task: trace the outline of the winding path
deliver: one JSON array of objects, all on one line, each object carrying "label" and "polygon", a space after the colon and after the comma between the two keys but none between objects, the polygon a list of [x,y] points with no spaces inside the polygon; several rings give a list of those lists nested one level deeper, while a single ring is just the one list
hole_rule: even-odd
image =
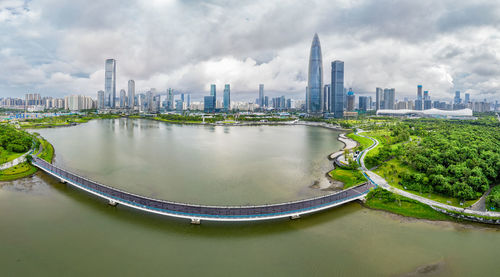
[{"label": "winding path", "polygon": [[500,217],[500,212],[480,211],[475,210],[467,208],[461,208],[445,204],[423,197],[416,195],[400,189],[396,188],[392,186],[382,177],[370,170],[366,168],[364,161],[366,154],[367,153],[379,145],[379,143],[376,139],[366,136],[359,134],[365,131],[361,131],[357,133],[360,136],[370,139],[374,142],[369,148],[362,152],[358,161],[360,164],[364,174],[375,186],[379,186],[387,190],[392,192],[423,203],[432,207],[436,207],[442,209],[458,212],[474,216]]}]

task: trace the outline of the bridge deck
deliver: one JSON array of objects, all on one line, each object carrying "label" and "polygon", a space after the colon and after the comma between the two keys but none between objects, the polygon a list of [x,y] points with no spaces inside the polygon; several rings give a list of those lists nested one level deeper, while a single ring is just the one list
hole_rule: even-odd
[{"label": "bridge deck", "polygon": [[37,157],[33,157],[33,165],[50,174],[74,186],[114,203],[119,203],[134,208],[158,214],[195,220],[230,221],[247,221],[271,219],[287,217],[293,217],[337,206],[363,197],[373,185],[369,182],[358,186],[335,193],[319,197],[303,200],[276,204],[255,206],[216,206],[196,205],[162,200],[154,199],[134,194],[104,185],[77,175],[55,166]]}]

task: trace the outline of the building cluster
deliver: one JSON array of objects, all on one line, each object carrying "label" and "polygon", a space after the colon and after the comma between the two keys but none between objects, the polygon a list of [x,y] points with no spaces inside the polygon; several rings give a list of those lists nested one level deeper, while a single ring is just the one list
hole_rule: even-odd
[{"label": "building cluster", "polygon": [[208,113],[238,111],[304,111],[313,116],[319,116],[341,118],[347,116],[353,116],[371,110],[407,110],[422,111],[434,109],[445,110],[458,110],[469,109],[475,112],[500,111],[499,102],[491,103],[485,100],[481,101],[472,100],[469,93],[465,93],[463,100],[459,91],[456,92],[452,102],[432,101],[429,91],[423,89],[422,85],[418,85],[415,99],[396,99],[396,88],[376,88],[374,98],[372,96],[360,95],[356,104],[356,96],[352,88],[348,89],[344,86],[344,61],[336,60],[331,62],[331,80],[329,84],[325,84],[323,77],[323,69],[322,52],[319,37],[315,34],[311,45],[308,69],[308,77],[305,100],[295,100],[284,96],[272,97],[265,95],[263,83],[258,85],[258,97],[254,103],[242,101],[236,102],[231,100],[231,85],[225,83],[221,99],[217,98],[216,84],[210,84],[210,94],[203,97],[201,102],[192,101],[190,93],[175,93],[173,89],[169,88],[164,91],[157,91],[154,87],[136,94],[136,85],[134,80],[129,80],[127,89],[120,89],[117,95],[116,76],[117,63],[115,59],[106,59],[105,64],[105,71],[104,90],[97,91],[97,101],[86,95],[71,95],[61,98],[43,97],[39,94],[31,93],[25,95],[25,99],[15,98],[0,98],[0,107],[14,109],[21,109],[29,111],[57,110],[62,109],[72,111],[95,109],[105,112],[111,111],[153,113],[166,112],[176,112],[181,113],[187,110],[202,111]]},{"label": "building cluster", "polygon": [[24,110],[32,112],[42,111],[49,110],[65,110],[76,111],[92,109],[96,109],[96,103],[91,97],[82,95],[70,95],[63,98],[41,97],[41,95],[36,93],[30,93],[25,95],[25,99],[15,98],[4,98],[0,99],[0,106],[4,108]]}]

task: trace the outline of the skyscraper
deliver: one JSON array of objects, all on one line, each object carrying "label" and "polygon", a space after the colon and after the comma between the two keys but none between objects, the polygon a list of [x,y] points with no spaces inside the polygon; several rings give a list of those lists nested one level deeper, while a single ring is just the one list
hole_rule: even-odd
[{"label": "skyscraper", "polygon": [[174,93],[173,89],[169,88],[167,91],[167,110],[173,110],[174,108]]},{"label": "skyscraper", "polygon": [[104,91],[101,90],[97,92],[97,108],[99,109],[103,109],[104,107],[105,100],[105,96],[103,95],[105,95]]},{"label": "skyscraper", "polygon": [[227,112],[230,110],[230,86],[229,84],[225,84],[223,97],[223,101],[224,111]]},{"label": "skyscraper", "polygon": [[454,104],[459,104],[461,103],[460,92],[461,91],[456,91],[455,94],[454,100]]},{"label": "skyscraper", "polygon": [[393,88],[391,89],[384,89],[384,109],[394,109],[395,107],[395,89]]},{"label": "skyscraper", "polygon": [[470,102],[470,94],[469,93],[465,93],[465,101],[464,99],[466,105],[467,104]]},{"label": "skyscraper", "polygon": [[130,109],[134,109],[135,103],[135,81],[133,80],[129,80],[128,83],[128,106]]},{"label": "skyscraper", "polygon": [[324,84],[323,95],[323,109],[326,113],[327,112],[330,110],[330,101],[331,103],[330,94],[331,94],[330,89],[330,84],[326,84],[325,86]]},{"label": "skyscraper", "polygon": [[379,110],[384,108],[383,103],[384,98],[383,97],[383,89],[377,87],[376,90],[376,110]]},{"label": "skyscraper", "polygon": [[215,112],[215,105],[214,96],[204,96],[204,112],[207,113],[211,113]]},{"label": "skyscraper", "polygon": [[309,67],[308,72],[308,92],[306,97],[308,98],[308,104],[307,113],[323,113],[323,99],[322,95],[323,77],[322,58],[321,47],[319,39],[317,34],[315,34],[312,43],[310,51]]},{"label": "skyscraper", "polygon": [[331,63],[332,68],[331,69],[331,103],[330,112],[333,112],[335,118],[343,118],[344,102],[344,61],[335,61]]},{"label": "skyscraper", "polygon": [[415,102],[415,110],[423,110],[423,104],[422,89],[422,85],[418,85],[417,90],[417,98]]},{"label": "skyscraper", "polygon": [[120,108],[122,109],[126,107],[127,105],[127,98],[126,91],[123,89],[121,89],[120,92]]},{"label": "skyscraper", "polygon": [[367,111],[369,108],[369,97],[367,96],[359,96],[359,101],[358,99],[359,105],[359,110],[362,111]]},{"label": "skyscraper", "polygon": [[264,108],[264,84],[259,84],[259,103],[258,103],[261,109]]},{"label": "skyscraper", "polygon": [[347,111],[354,111],[355,107],[355,96],[353,91],[352,88],[350,88],[347,94]]},{"label": "skyscraper", "polygon": [[107,59],[105,63],[105,108],[115,108],[116,90],[116,61],[113,59]]},{"label": "skyscraper", "polygon": [[216,86],[215,84],[211,84],[210,92],[210,96],[213,96],[213,106],[215,110],[216,107],[217,96],[216,93]]}]

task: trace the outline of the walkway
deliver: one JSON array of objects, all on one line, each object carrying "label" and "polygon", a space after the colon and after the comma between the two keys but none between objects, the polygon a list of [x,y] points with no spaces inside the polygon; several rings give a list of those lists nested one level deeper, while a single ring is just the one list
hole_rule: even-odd
[{"label": "walkway", "polygon": [[133,208],[153,213],[174,217],[191,219],[192,223],[199,224],[201,220],[218,221],[250,221],[274,219],[290,217],[291,218],[297,218],[302,215],[319,211],[341,205],[345,203],[364,198],[364,197],[373,186],[370,182],[345,190],[324,196],[298,201],[275,204],[255,206],[210,206],[181,203],[155,199],[150,198],[134,194],[101,184],[77,175],[55,166],[35,156],[32,161],[33,165],[64,182],[102,198],[106,199],[112,205],[121,204]]},{"label": "walkway", "polygon": [[454,211],[471,215],[483,216],[492,217],[500,217],[500,212],[481,211],[477,211],[472,209],[466,208],[461,208],[445,204],[422,197],[400,189],[394,187],[390,185],[385,179],[373,172],[367,169],[365,165],[364,160],[366,153],[378,146],[379,142],[377,140],[367,136],[359,134],[364,131],[357,132],[357,134],[363,137],[370,139],[375,143],[360,155],[361,158],[359,160],[361,166],[364,172],[368,178],[374,185],[379,186],[387,190],[392,192],[420,202],[430,206],[452,211]]}]

